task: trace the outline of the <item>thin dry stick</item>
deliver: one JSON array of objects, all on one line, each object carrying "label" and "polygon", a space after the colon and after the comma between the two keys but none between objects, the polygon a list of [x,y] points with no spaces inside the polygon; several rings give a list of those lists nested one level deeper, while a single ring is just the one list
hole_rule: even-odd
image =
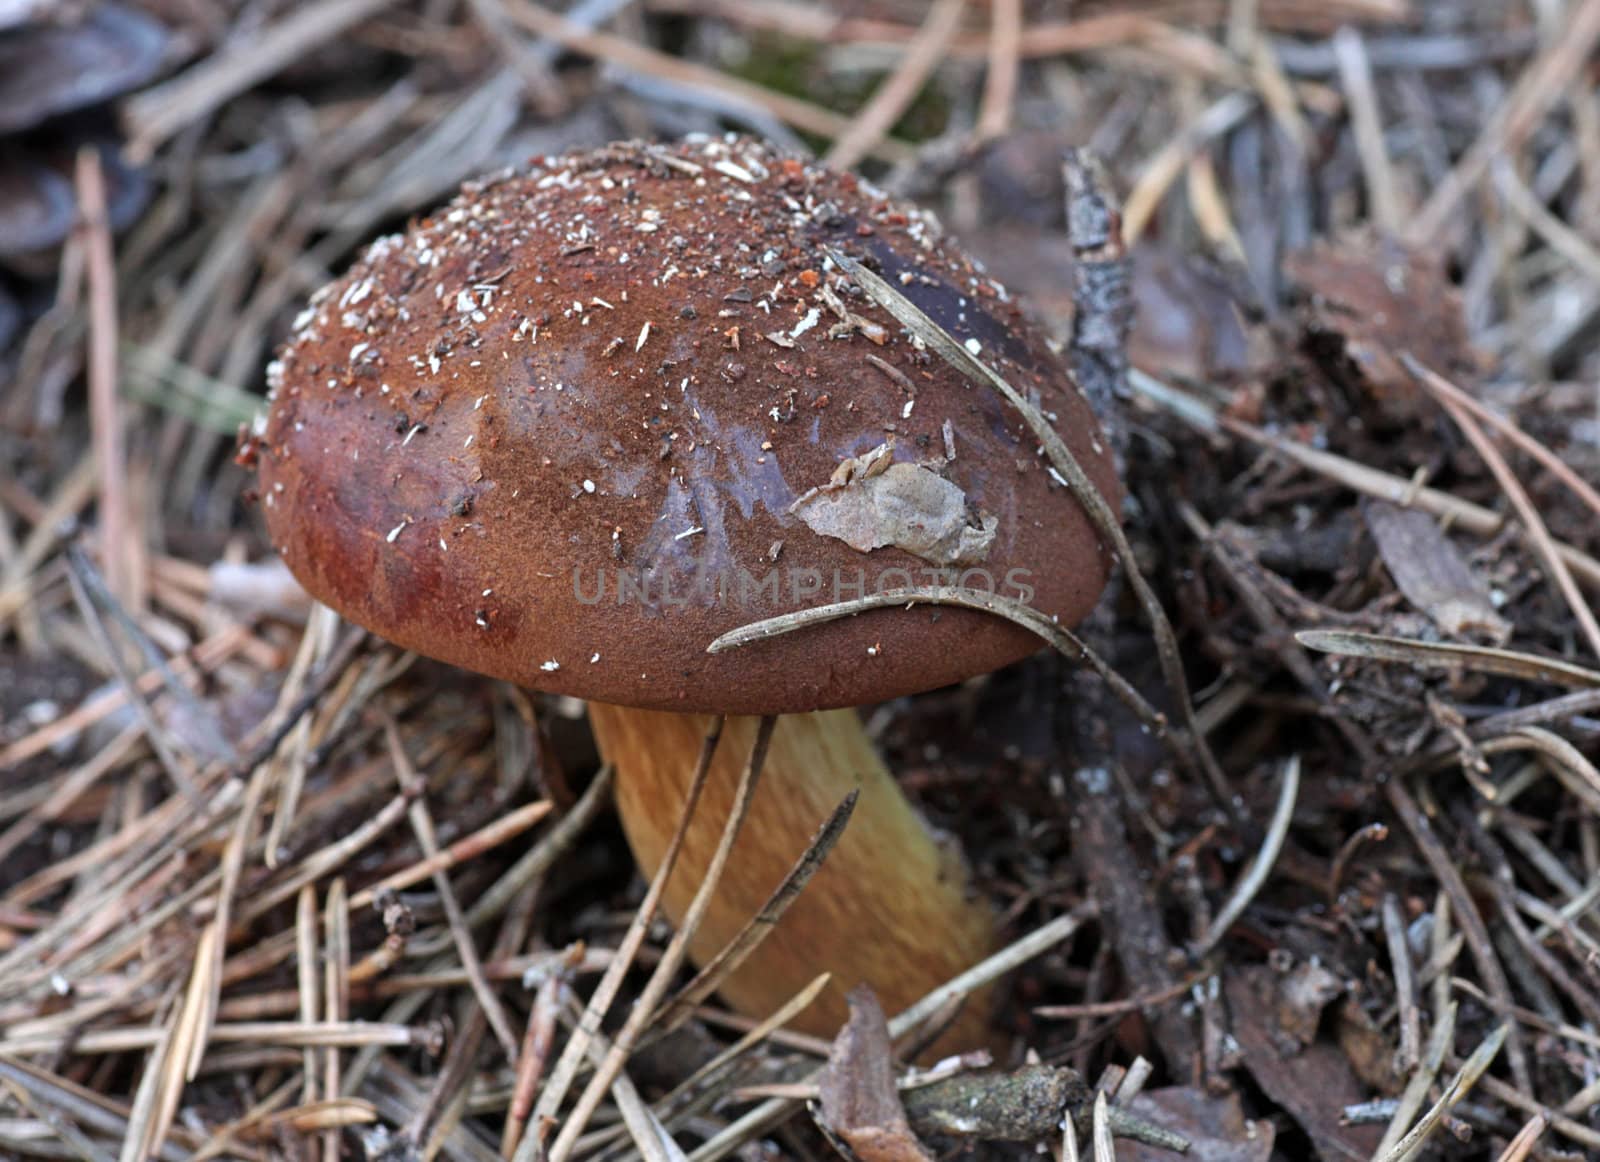
[{"label": "thin dry stick", "polygon": [[43,826],[59,817],[62,813],[126,758],[133,747],[144,735],[144,727],[138,723],[131,723],[83,764],[60,778],[49,797],[38,803],[0,835],[0,866],[5,866],[8,858]]},{"label": "thin dry stick", "polygon": [[238,922],[245,923],[257,918],[296,894],[303,885],[314,882],[343,865],[405,816],[409,803],[407,794],[399,794],[357,827],[326,846],[309,854],[286,873],[283,879],[263,889],[242,906]]},{"label": "thin dry stick", "polygon": [[98,149],[87,145],[78,152],[76,172],[79,204],[86,236],[90,315],[88,377],[90,420],[98,483],[97,501],[107,584],[112,594],[125,607],[137,611],[142,604],[138,583],[132,572],[133,558],[127,539],[136,534],[128,509],[126,468],[117,391],[117,287],[104,177]]},{"label": "thin dry stick", "polygon": [[[732,77],[715,68],[701,65],[653,49],[621,36],[592,31],[529,0],[503,0],[509,15],[522,26],[562,44],[572,51],[612,63],[620,68],[718,93],[764,110],[799,129],[833,140],[848,134],[853,121],[813,103]],[[876,142],[870,153],[894,164],[911,158],[913,152],[901,143],[887,139]]]},{"label": "thin dry stick", "polygon": [[[631,1138],[643,1162],[682,1162],[682,1152],[668,1136],[627,1075],[619,1071],[612,1083],[611,1091],[624,1128]],[[597,1033],[586,1040],[586,1050],[591,1062],[598,1070],[615,1050],[615,1044],[602,1034]]]},{"label": "thin dry stick", "polygon": [[[26,1061],[0,1057],[0,1077],[28,1093],[36,1100],[114,1139],[127,1137],[128,1120],[126,1108],[97,1093]],[[174,1135],[187,1149],[198,1145],[198,1136],[180,1128]],[[177,1162],[185,1156],[175,1145],[159,1156],[163,1162]]]},{"label": "thin dry stick", "polygon": [[[191,976],[183,996],[166,1027],[147,1031],[157,1036],[156,1047],[146,1060],[145,1069],[130,1118],[130,1133],[123,1146],[120,1162],[140,1162],[160,1150],[176,1117],[186,1084],[186,1066],[200,1033],[207,996],[207,983],[198,968]],[[200,935],[194,960],[196,966],[205,965],[212,954],[209,947],[219,938],[216,927],[206,927]]]},{"label": "thin dry stick", "polygon": [[1300,156],[1307,155],[1312,139],[1312,132],[1305,116],[1300,107],[1299,95],[1286,74],[1270,39],[1258,36],[1254,41],[1250,58],[1251,76],[1257,91],[1280,129]]},{"label": "thin dry stick", "polygon": [[1600,284],[1600,251],[1582,235],[1545,206],[1543,202],[1519,178],[1513,166],[1501,158],[1494,168],[1494,184],[1513,211],[1558,254],[1574,267],[1591,283]]},{"label": "thin dry stick", "polygon": [[[344,877],[336,877],[329,886],[324,909],[324,1020],[332,1025],[348,1020],[349,1002],[350,945],[348,896]],[[323,1091],[331,1101],[340,1095],[341,1063],[338,1046],[329,1046],[323,1052]],[[337,1129],[330,1129],[324,1138],[323,1155],[331,1162],[336,1162],[339,1154]]]},{"label": "thin dry stick", "polygon": [[[1393,811],[1400,819],[1423,858],[1452,901],[1452,907],[1487,991],[1488,1002],[1497,1013],[1509,1019],[1514,1006],[1510,983],[1482,915],[1467,887],[1464,877],[1407,787],[1399,779],[1391,778],[1383,786],[1384,793]],[[1508,1057],[1514,1080],[1526,1091],[1532,1088],[1532,1072],[1525,1047],[1516,1026],[1508,1023]]]},{"label": "thin dry stick", "polygon": [[1408,1076],[1420,1061],[1421,1047],[1421,1014],[1417,1004],[1415,972],[1397,896],[1392,892],[1387,892],[1382,903],[1382,919],[1386,945],[1389,956],[1399,1018],[1399,1043],[1394,1057],[1397,1074]]},{"label": "thin dry stick", "polygon": [[1218,802],[1237,817],[1242,810],[1197,721],[1176,637],[1157,596],[1144,576],[1116,515],[1044,415],[1020,395],[1012,385],[943,330],[894,287],[831,245],[827,251],[833,261],[894,317],[975,383],[988,384],[1012,405],[1047,452],[1050,461],[1097,530],[1113,548],[1151,628],[1163,677],[1177,706],[1186,735],[1176,752],[1198,768]]},{"label": "thin dry stick", "polygon": [[[1069,939],[1094,911],[1087,905],[1048,922],[927,994],[923,999],[888,1021],[891,1038],[904,1036],[960,998],[965,997]],[[731,1123],[689,1154],[689,1162],[717,1162],[755,1137],[768,1132],[797,1110],[802,1101],[785,1097],[768,1100]],[[799,1081],[801,1085],[815,1086],[821,1077],[821,1067]]]},{"label": "thin dry stick", "polygon": [[792,868],[758,911],[731,941],[700,969],[695,978],[651,1019],[651,1027],[659,1033],[665,1033],[679,1026],[759,947],[828,856],[847,826],[859,796],[859,791],[851,791],[833,811]]},{"label": "thin dry stick", "polygon": [[203,117],[236,96],[306,56],[311,49],[331,41],[357,23],[385,9],[392,0],[326,0],[292,9],[288,16],[255,35],[234,41],[231,49],[210,55],[182,74],[127,101],[122,114],[130,134],[129,153],[135,160],[147,160],[158,146],[187,125]]},{"label": "thin dry stick", "polygon": [[[831,979],[831,973],[821,973],[795,995],[762,1021],[752,1024],[733,1045],[728,1046],[682,1081],[653,1105],[653,1113],[669,1128],[718,1100],[720,1096],[705,1084],[751,1050],[781,1030],[783,1026],[812,1004]],[[579,1141],[575,1153],[586,1155],[602,1150],[622,1136],[624,1127],[615,1126],[591,1132]],[[602,1157],[614,1157],[614,1150]],[[720,1013],[718,1009],[701,1012]]]},{"label": "thin dry stick", "polygon": [[1379,1159],[1390,1153],[1405,1134],[1407,1128],[1422,1107],[1443,1063],[1445,1055],[1453,1039],[1459,1007],[1452,1000],[1440,1016],[1431,1034],[1425,1054],[1420,1061],[1418,1070],[1411,1075],[1405,1088],[1395,1105],[1395,1109],[1374,1157]]},{"label": "thin dry stick", "polygon": [[[4,772],[48,750],[56,744],[105,719],[127,705],[130,690],[118,687],[91,696],[73,710],[0,749],[0,772]],[[168,664],[171,673],[183,680],[193,680],[196,671],[209,672],[236,655],[250,636],[247,627],[235,625],[205,639],[181,656],[171,659]],[[162,688],[167,676],[159,667],[145,671],[133,681],[132,690],[149,696]]]},{"label": "thin dry stick", "polygon": [[[1417,488],[1415,482],[1372,468],[1333,453],[1322,451],[1223,415],[1213,415],[1216,427],[1275,451],[1299,465],[1353,490],[1453,521],[1455,526],[1479,536],[1490,537],[1501,531],[1506,519],[1503,515],[1435,488]],[[1566,543],[1556,543],[1556,551],[1569,568],[1593,588],[1600,589],[1600,561]],[[1187,420],[1193,415],[1182,408],[1174,408],[1174,413]]]},{"label": "thin dry stick", "polygon": [[554,1043],[558,1014],[571,991],[566,979],[568,971],[565,965],[558,965],[546,971],[540,983],[529,1015],[517,1064],[512,1093],[501,1138],[500,1151],[502,1158],[512,1157],[523,1135],[528,1118],[534,1106],[537,1090]]},{"label": "thin dry stick", "polygon": [[991,0],[991,20],[985,83],[976,124],[976,134],[980,140],[1001,136],[1010,129],[1018,81],[1023,27],[1023,0]]},{"label": "thin dry stick", "polygon": [[527,853],[481,895],[468,912],[468,923],[475,927],[505,910],[525,885],[545,875],[568,850],[609,801],[615,768],[606,763],[595,775],[578,800]]},{"label": "thin dry stick", "polygon": [[[112,637],[91,594],[92,567],[86,556],[74,549],[68,551],[69,581],[74,597],[87,627],[144,728],[144,735],[172,782],[191,803],[198,805],[203,798],[190,769],[190,764],[173,743],[167,730],[137,686],[135,677],[124,654]],[[164,664],[157,664],[157,672],[165,679],[170,679],[170,672]],[[175,683],[164,681],[169,688]]]},{"label": "thin dry stick", "polygon": [[[1596,516],[1600,516],[1600,491],[1583,478],[1569,465],[1543,444],[1526,433],[1513,421],[1497,412],[1460,387],[1441,376],[1428,380],[1435,393],[1441,394],[1463,407],[1478,419],[1494,428],[1519,449],[1531,456],[1557,480],[1575,494]],[[1417,363],[1407,352],[1400,357],[1409,363]],[[1595,281],[1600,283],[1600,268],[1596,269]]]},{"label": "thin dry stick", "polygon": [[1540,1111],[1530,1116],[1518,1133],[1499,1156],[1496,1162],[1523,1162],[1532,1156],[1534,1149],[1551,1124],[1551,1117],[1546,1111]]},{"label": "thin dry stick", "polygon": [[271,774],[269,768],[263,766],[254,773],[247,786],[243,802],[222,857],[220,882],[215,899],[210,941],[201,941],[201,948],[210,954],[204,962],[197,953],[193,971],[205,993],[199,1018],[199,1026],[186,1065],[185,1080],[193,1083],[208,1044],[210,1030],[215,1023],[222,985],[222,974],[232,906],[243,871],[245,858]]},{"label": "thin dry stick", "polygon": [[966,0],[935,0],[925,20],[892,74],[884,81],[823,157],[824,163],[840,170],[850,169],[860,162],[887,133],[911,103],[943,56],[949,42],[959,27]]},{"label": "thin dry stick", "polygon": [[[319,943],[316,919],[316,896],[314,886],[307,884],[298,893],[296,911],[296,963],[298,1019],[307,1025],[315,1022],[321,1009],[319,981],[316,970],[319,959]],[[302,1053],[302,1100],[308,1103],[318,1099],[316,1080],[316,1053],[308,1046]]]},{"label": "thin dry stick", "polygon": [[1213,974],[1208,970],[1176,982],[1154,993],[1139,994],[1117,1000],[1064,1005],[1036,1006],[1031,1011],[1034,1016],[1045,1019],[1080,1020],[1104,1018],[1149,1010],[1171,1002],[1183,996]]},{"label": "thin dry stick", "polygon": [[[497,995],[484,975],[481,961],[455,892],[444,867],[432,871],[432,879],[444,908],[448,925],[475,995],[508,1061],[514,1063],[517,1055],[517,1038]],[[393,717],[385,711],[382,715],[385,736],[400,786],[411,800],[408,812],[413,830],[425,857],[435,859],[439,854],[436,830],[422,794],[423,781],[412,765]]]},{"label": "thin dry stick", "polygon": [[672,938],[612,1046],[569,1115],[548,1154],[548,1162],[565,1162],[600,1102],[618,1078],[628,1058],[686,954],[688,944],[713,899],[757,785],[777,718],[770,715],[761,718],[748,760],[742,772],[719,843],[707,865],[703,878]]},{"label": "thin dry stick", "polygon": [[150,1030],[157,1035],[152,1051],[147,1057],[128,1117],[128,1124],[118,1162],[140,1162],[161,1152],[166,1128],[157,1125],[159,1116],[157,1105],[166,1064],[171,1058],[173,1032],[169,1029]]},{"label": "thin dry stick", "polygon": [[568,103],[565,90],[556,77],[548,59],[523,40],[497,0],[469,0],[469,6],[477,23],[508,64],[517,71],[529,100],[541,121],[554,122],[561,119]]},{"label": "thin dry stick", "polygon": [[1138,719],[1158,737],[1167,737],[1167,723],[1164,716],[1074,634],[1026,603],[982,590],[948,586],[931,586],[886,590],[858,598],[778,615],[739,627],[716,638],[706,649],[713,654],[872,609],[930,604],[945,604],[980,610],[1002,617],[1030,630],[1068,658],[1088,664]]},{"label": "thin dry stick", "polygon": [[1600,688],[1600,671],[1561,660],[1499,648],[1448,642],[1433,642],[1340,629],[1307,629],[1295,633],[1296,641],[1307,648],[1329,653],[1432,667],[1455,667],[1503,676],[1585,689]]},{"label": "thin dry stick", "polygon": [[1104,1091],[1097,1093],[1092,1110],[1091,1136],[1094,1162],[1114,1162],[1116,1153],[1110,1118],[1110,1106]]},{"label": "thin dry stick", "polygon": [[[354,1049],[367,1046],[438,1048],[439,1031],[390,1022],[358,1021],[340,1022],[259,1021],[253,1022],[220,1022],[212,1028],[212,1044],[251,1044],[294,1048],[336,1046]],[[0,1054],[20,1057],[65,1051],[70,1047],[72,1053],[102,1055],[158,1048],[169,1037],[170,1028],[151,1026],[103,1028],[76,1033],[22,1035],[0,1038]],[[138,1154],[141,1161],[149,1155]]]},{"label": "thin dry stick", "polygon": [[1406,366],[1423,384],[1451,417],[1487,465],[1520,518],[1536,553],[1552,576],[1588,641],[1591,652],[1600,658],[1600,623],[1579,590],[1570,570],[1559,554],[1544,522],[1518,479],[1499,451],[1466,409],[1447,392],[1439,389],[1439,382],[1454,387],[1440,375],[1413,358],[1402,356]]},{"label": "thin dry stick", "polygon": [[[265,761],[280,761],[285,768],[265,842],[264,861],[268,867],[275,869],[298,811],[298,805],[309,763],[311,723],[309,718],[301,718],[292,728],[286,754]],[[275,713],[283,713],[303,692],[313,664],[319,661],[325,664],[339,618],[329,607],[317,604],[313,609],[278,697]]]},{"label": "thin dry stick", "polygon": [[13,1100],[21,1105],[37,1122],[46,1127],[84,1162],[115,1162],[112,1155],[59,1112],[36,1101],[26,1088],[14,1081],[5,1078],[3,1087]]},{"label": "thin dry stick", "polygon": [[[1541,1113],[1549,1117],[1551,1128],[1589,1151],[1590,1156],[1600,1156],[1600,1133],[1586,1125],[1563,1114],[1553,1113],[1541,1105],[1533,1095],[1485,1073],[1478,1078],[1477,1086],[1490,1096],[1515,1108],[1531,1114]],[[1457,980],[1458,986],[1466,983]]]},{"label": "thin dry stick", "polygon": [[524,832],[545,818],[553,808],[551,800],[539,800],[519,807],[493,820],[478,831],[358,892],[351,898],[350,908],[358,910],[372,904],[380,892],[387,890],[399,891],[487,852]]},{"label": "thin dry stick", "polygon": [[831,974],[825,972],[820,974],[794,996],[766,1018],[754,1025],[737,1041],[723,1050],[696,1070],[658,1103],[664,1113],[685,1095],[700,1087],[782,1028],[812,1004],[831,980]]},{"label": "thin dry stick", "polygon": [[1479,748],[1485,756],[1516,751],[1532,750],[1545,760],[1545,765],[1593,815],[1600,816],[1600,773],[1578,748],[1559,735],[1545,729],[1528,727],[1498,738],[1486,739]]},{"label": "thin dry stick", "polygon": [[1485,1038],[1462,1065],[1439,1098],[1410,1132],[1386,1153],[1380,1148],[1376,1155],[1383,1162],[1405,1162],[1416,1155],[1427,1140],[1442,1123],[1444,1118],[1471,1090],[1498,1054],[1509,1033],[1510,1024],[1501,1024]]},{"label": "thin dry stick", "polygon": [[1386,235],[1393,235],[1401,222],[1392,169],[1384,140],[1382,120],[1369,59],[1361,34],[1350,25],[1339,27],[1333,39],[1336,60],[1349,109],[1353,133],[1366,184],[1368,217]]},{"label": "thin dry stick", "polygon": [[514,1162],[531,1162],[541,1156],[546,1127],[553,1121],[586,1054],[588,1043],[597,1033],[657,913],[668,880],[682,848],[688,825],[704,788],[726,719],[718,715],[708,728],[677,826],[657,871],[609,965],[590,998],[576,1029],[566,1044],[532,1114],[532,1131],[525,1135],[514,1156]]},{"label": "thin dry stick", "polygon": [[1168,190],[1185,169],[1191,156],[1230,130],[1256,108],[1258,102],[1251,93],[1233,92],[1225,95],[1185,126],[1181,133],[1148,160],[1124,202],[1123,234],[1126,244],[1131,247],[1141,235]]},{"label": "thin dry stick", "polygon": [[1563,31],[1553,38],[1541,54],[1525,67],[1510,95],[1500,104],[1475,142],[1435,189],[1406,232],[1405,239],[1414,248],[1427,249],[1436,241],[1437,236],[1473,187],[1480,181],[1495,159],[1516,152],[1536,124],[1567,91],[1573,79],[1588,64],[1600,39],[1600,0],[1578,0]]},{"label": "thin dry stick", "polygon": [[94,498],[97,485],[97,466],[94,452],[87,451],[61,481],[51,499],[38,517],[16,556],[0,572],[0,629],[4,628],[8,619],[30,604],[34,598],[34,579],[31,575],[42,565],[67,530],[73,527],[73,518]]},{"label": "thin dry stick", "polygon": [[1193,950],[1194,959],[1202,959],[1214,949],[1265,883],[1287,836],[1299,790],[1301,765],[1299,756],[1294,754],[1284,766],[1282,785],[1274,814],[1249,868],[1241,877],[1234,891]]}]

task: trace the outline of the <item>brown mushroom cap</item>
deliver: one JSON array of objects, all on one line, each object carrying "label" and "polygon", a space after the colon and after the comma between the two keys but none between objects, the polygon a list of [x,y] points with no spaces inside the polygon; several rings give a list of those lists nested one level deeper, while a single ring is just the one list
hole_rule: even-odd
[{"label": "brown mushroom cap", "polygon": [[345,276],[318,293],[269,375],[273,404],[259,447],[263,504],[272,539],[308,591],[352,620],[417,652],[529,686],[623,705],[732,713],[781,713],[859,704],[945,685],[1020,659],[1040,645],[1032,634],[984,613],[934,606],[877,610],[714,656],[705,647],[723,632],[774,614],[944,577],[1021,598],[1071,625],[1090,611],[1107,579],[1107,554],[1077,502],[1050,476],[1036,441],[1005,402],[927,351],[826,260],[827,243],[869,265],[1044,409],[1093,480],[1115,502],[1114,472],[1088,405],[1017,304],[940,235],[933,219],[854,178],[784,157],[749,139],[692,139],[669,147],[627,145],[537,162],[526,171],[468,186],[452,204],[402,235],[378,240]]}]

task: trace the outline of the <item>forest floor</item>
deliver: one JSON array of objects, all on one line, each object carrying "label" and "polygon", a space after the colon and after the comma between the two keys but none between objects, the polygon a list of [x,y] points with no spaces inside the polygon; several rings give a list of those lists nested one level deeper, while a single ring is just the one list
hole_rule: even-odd
[{"label": "forest floor", "polygon": [[[35,0],[0,9],[0,1157],[89,1159],[524,1158],[559,1140],[561,1158],[828,1158],[841,1138],[864,1160],[1095,1150],[1093,1096],[1184,1137],[1200,1159],[1600,1158],[1600,52],[1600,0],[933,0],[581,0],[565,18],[529,0],[92,4]],[[582,707],[414,659],[314,608],[270,551],[234,437],[263,407],[264,367],[306,300],[370,239],[436,207],[466,178],[568,148],[735,129],[826,158],[929,208],[1068,345],[1085,312],[1061,164],[1071,146],[1100,158],[1120,212],[1135,319],[1117,405],[1131,555],[1118,594],[1085,633],[1172,727],[1163,741],[1088,673],[1049,651],[984,679],[864,711],[890,767],[927,818],[955,838],[1003,920],[995,1059],[947,1066],[988,1103],[952,1137],[952,1088],[900,1103],[870,1068],[886,1033],[866,1015],[836,1047],[701,1003],[677,1029],[629,1031],[620,1073],[591,1070],[669,950],[608,801]],[[1122,1139],[1118,1159],[1163,1157],[1159,1146]],[[1148,582],[1165,619],[1138,600],[1128,567]]]}]

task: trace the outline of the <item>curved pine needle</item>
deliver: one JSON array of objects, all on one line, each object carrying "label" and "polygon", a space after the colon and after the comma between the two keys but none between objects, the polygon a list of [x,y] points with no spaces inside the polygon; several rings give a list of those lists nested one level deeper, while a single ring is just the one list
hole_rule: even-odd
[{"label": "curved pine needle", "polygon": [[1546,658],[1518,651],[1459,643],[1429,642],[1395,636],[1340,629],[1306,629],[1295,633],[1296,640],[1305,647],[1325,653],[1434,667],[1458,666],[1485,673],[1576,688],[1600,688],[1600,671],[1561,660]]}]

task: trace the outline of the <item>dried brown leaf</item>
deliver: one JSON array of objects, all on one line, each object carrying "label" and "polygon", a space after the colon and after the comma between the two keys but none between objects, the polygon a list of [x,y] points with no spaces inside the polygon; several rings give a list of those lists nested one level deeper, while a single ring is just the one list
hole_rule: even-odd
[{"label": "dried brown leaf", "polygon": [[1495,611],[1487,585],[1474,573],[1451,540],[1440,529],[1435,519],[1423,512],[1401,508],[1385,501],[1371,500],[1362,506],[1363,515],[1386,567],[1406,599],[1450,636],[1481,635],[1497,646],[1505,643],[1511,633],[1511,625]]},{"label": "dried brown leaf", "polygon": [[999,521],[992,515],[979,516],[975,526],[963,489],[927,465],[892,461],[892,444],[881,444],[868,452],[842,462],[828,483],[804,493],[789,509],[820,535],[834,537],[863,552],[886,547],[899,548],[939,565],[971,564],[987,558]]},{"label": "dried brown leaf", "polygon": [[932,1157],[912,1131],[896,1089],[892,1050],[886,1018],[874,992],[867,985],[859,985],[848,994],[850,1018],[835,1040],[819,1082],[820,1120],[823,1127],[845,1143],[861,1162],[932,1162]]}]

